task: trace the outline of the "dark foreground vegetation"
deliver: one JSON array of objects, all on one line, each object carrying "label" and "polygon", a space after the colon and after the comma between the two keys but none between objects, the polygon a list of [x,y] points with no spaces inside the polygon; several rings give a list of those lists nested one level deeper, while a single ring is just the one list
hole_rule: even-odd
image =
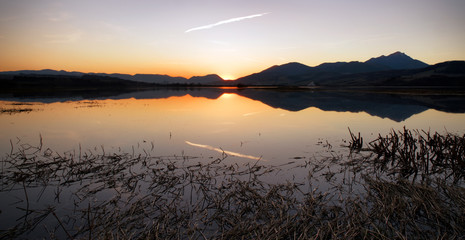
[{"label": "dark foreground vegetation", "polygon": [[[153,157],[146,149],[141,153],[105,153],[105,148],[63,153],[24,144],[12,145],[12,151],[1,159],[1,196],[14,196],[0,215],[2,221],[0,239],[21,238],[121,239],[463,239],[465,231],[465,136],[406,130],[402,132],[392,132],[365,145],[360,135],[351,133],[349,156],[339,155],[328,150],[326,156],[275,166],[267,165],[260,161],[243,164],[231,163],[224,153],[216,159],[205,159],[185,156]],[[8,211],[15,211],[16,218],[3,218]]]}]

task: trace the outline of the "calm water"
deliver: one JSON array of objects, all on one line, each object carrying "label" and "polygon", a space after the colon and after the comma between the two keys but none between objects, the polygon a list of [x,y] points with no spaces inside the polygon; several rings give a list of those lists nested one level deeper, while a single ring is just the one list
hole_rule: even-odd
[{"label": "calm water", "polygon": [[[99,206],[111,207],[109,211],[131,208],[136,201],[153,198],[153,194],[165,194],[149,187],[158,182],[158,161],[165,161],[166,165],[172,164],[192,166],[200,162],[208,164],[226,156],[222,163],[248,169],[255,165],[278,166],[279,170],[260,177],[267,182],[296,182],[309,191],[315,188],[325,192],[344,182],[350,175],[346,170],[340,171],[341,164],[319,160],[332,156],[349,156],[346,146],[350,137],[348,128],[364,137],[365,143],[391,131],[405,128],[465,134],[465,97],[458,95],[453,96],[431,95],[406,95],[330,92],[296,91],[281,91],[270,89],[229,89],[207,88],[203,89],[168,89],[129,93],[90,93],[61,96],[3,96],[0,102],[0,151],[2,155],[2,175],[9,176],[3,179],[0,194],[0,230],[36,226],[33,230],[19,235],[28,238],[48,238],[52,234],[66,238],[58,219],[64,223],[64,227],[72,232],[88,223],[82,212],[91,211],[96,214],[103,209]],[[109,156],[114,153],[151,156],[149,163],[139,161],[128,165],[121,164],[125,169],[112,175],[104,174],[105,169],[77,175],[83,178],[69,184],[66,176],[75,176],[72,167],[49,172],[46,164],[44,175],[35,180],[32,174],[24,180],[16,180],[14,172],[18,171],[25,176],[29,175],[19,168],[9,168],[12,163],[5,160],[10,152],[15,152],[30,145],[39,147],[41,140],[43,145],[38,157],[53,161],[64,156],[79,162],[82,156]],[[186,203],[192,204],[192,194],[196,186],[183,186],[177,189]],[[125,190],[124,184],[131,180],[131,176],[140,176],[132,189]],[[230,167],[221,167],[221,172],[210,172],[219,181],[214,184],[221,184],[222,171],[229,171]],[[309,176],[309,168],[325,169],[315,175]],[[30,165],[26,171],[36,171],[37,167]],[[114,198],[123,199],[115,205],[111,205]],[[182,174],[185,169],[181,166],[175,170]],[[97,157],[97,162],[112,160]],[[353,190],[351,182],[348,190],[348,195]],[[314,167],[306,167],[310,161]],[[113,167],[107,163],[104,168]],[[202,195],[196,195],[198,202]],[[35,220],[41,224],[34,225]]]},{"label": "calm water", "polygon": [[6,153],[11,151],[11,144],[24,143],[38,146],[41,136],[45,147],[58,152],[75,151],[138,152],[151,151],[151,155],[164,156],[183,155],[205,157],[217,157],[223,150],[235,161],[250,161],[259,159],[273,163],[280,163],[296,158],[309,158],[321,149],[322,145],[329,143],[334,147],[342,146],[349,137],[348,127],[354,132],[360,132],[368,140],[387,133],[392,129],[400,129],[404,127],[442,132],[465,133],[464,96],[399,95],[301,91],[297,92],[268,90],[206,89],[185,90],[176,89],[119,94],[111,96],[87,95],[78,95],[68,98],[57,96],[20,97],[16,96],[4,97],[0,104],[2,111],[0,118],[0,152]]}]

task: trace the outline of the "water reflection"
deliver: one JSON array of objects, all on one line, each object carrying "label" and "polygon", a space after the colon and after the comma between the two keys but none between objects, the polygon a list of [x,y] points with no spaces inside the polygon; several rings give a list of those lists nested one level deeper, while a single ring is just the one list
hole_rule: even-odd
[{"label": "water reflection", "polygon": [[[66,238],[63,229],[73,232],[80,227],[80,237],[115,228],[115,224],[149,233],[139,227],[145,224],[134,220],[134,216],[144,216],[151,222],[179,210],[193,213],[188,219],[203,219],[210,224],[209,216],[235,216],[242,208],[241,204],[230,208],[230,203],[245,203],[242,193],[264,193],[262,197],[252,194],[254,203],[261,198],[271,205],[255,204],[272,211],[283,198],[276,189],[281,189],[291,197],[289,203],[300,205],[304,195],[322,199],[331,190],[330,199],[360,199],[357,194],[373,188],[360,185],[361,181],[354,176],[363,176],[373,164],[364,161],[365,155],[353,160],[362,167],[345,164],[345,157],[350,155],[346,147],[349,136],[348,129],[361,133],[366,143],[397,128],[420,129],[465,134],[464,98],[457,96],[419,96],[359,93],[265,90],[255,89],[232,89],[200,88],[196,89],[168,89],[129,93],[120,92],[111,96],[72,95],[72,97],[48,96],[9,96],[0,101],[0,153],[6,158],[2,158],[2,189],[0,193],[0,206],[11,206],[0,209],[0,220],[7,230],[18,228],[28,234],[28,226],[56,226],[52,232],[36,227],[30,236],[48,236],[51,232],[60,238]],[[167,225],[178,231],[183,223],[175,213]],[[248,225],[255,220],[237,217]],[[219,203],[217,213],[210,206]],[[212,226],[212,233],[218,233],[216,226]],[[311,218],[325,215],[312,213]]]},{"label": "water reflection", "polygon": [[[186,155],[207,157],[222,154],[223,150],[233,158],[254,161],[260,158],[272,162],[281,162],[296,158],[310,157],[327,141],[333,146],[333,152],[348,138],[348,127],[354,132],[360,132],[370,139],[394,129],[401,129],[405,126],[411,129],[422,129],[441,132],[445,131],[463,133],[465,119],[464,98],[460,96],[398,95],[386,94],[310,91],[285,91],[274,89],[261,89],[178,88],[115,94],[111,96],[94,96],[77,94],[70,97],[50,96],[6,96],[0,106],[4,113],[0,114],[0,152],[10,152],[10,139],[14,144],[19,141],[33,144],[38,142],[39,134],[43,136],[45,144],[56,151],[72,151],[80,148],[84,151],[137,152],[144,154],[144,150],[153,150],[153,154],[160,156]],[[32,110],[22,111],[23,107]]]},{"label": "water reflection", "polygon": [[187,141],[185,141],[185,143],[191,146],[197,147],[214,151],[225,154],[226,155],[233,156],[255,160],[260,160],[265,161],[267,160],[261,159],[261,157],[257,157],[249,155],[247,155],[230,151],[221,149],[222,148],[218,148],[207,145],[194,143]]},{"label": "water reflection", "polygon": [[20,95],[0,96],[0,99],[30,102],[28,101],[48,103],[80,100],[127,99],[131,98],[140,99],[161,99],[173,97],[180,97],[188,95],[195,97],[200,97],[210,99],[216,99],[231,96],[230,94],[234,94],[246,97],[250,99],[259,101],[274,108],[278,108],[290,111],[300,111],[311,107],[315,107],[325,111],[352,112],[365,112],[371,115],[390,119],[399,122],[403,121],[414,115],[425,111],[429,109],[433,109],[446,112],[459,113],[465,113],[465,97],[462,95],[448,95],[426,94],[417,95],[413,94],[394,94],[366,92],[317,91],[303,90],[294,91],[275,89],[259,89],[247,88],[243,89],[233,88],[161,88],[148,91],[128,92],[73,92],[50,94],[43,96],[39,93],[36,95]]}]

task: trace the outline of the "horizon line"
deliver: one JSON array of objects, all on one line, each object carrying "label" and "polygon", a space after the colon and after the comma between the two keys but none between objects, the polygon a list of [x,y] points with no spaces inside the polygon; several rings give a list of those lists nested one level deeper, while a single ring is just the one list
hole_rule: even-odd
[{"label": "horizon line", "polygon": [[[181,76],[171,75],[164,73],[133,73],[135,74],[116,72],[91,72],[93,71],[88,72],[76,70],[70,70],[58,69],[60,70],[50,68],[32,69],[7,70],[0,70],[1,75],[2,74],[10,72],[31,71],[42,71],[49,70],[58,72],[62,71],[64,72],[71,73],[76,72],[74,73],[91,74],[106,74],[110,75],[115,74],[127,75],[134,76],[139,74],[156,75],[162,75],[172,77],[179,77],[187,79],[194,77],[202,77],[210,75],[217,75],[221,78],[226,81],[233,81],[245,76],[246,76],[263,71],[271,67],[283,65],[291,63],[297,63],[305,65],[309,67],[313,67],[306,64],[300,62],[294,61],[290,61],[282,64],[276,64],[264,69],[242,76],[238,77],[235,79],[224,79],[217,73],[209,73],[202,75],[194,75],[187,77]],[[447,61],[436,62],[438,63],[431,64],[425,63],[428,65],[432,66],[436,64],[447,62],[460,61],[465,61],[465,60],[445,60]],[[340,61],[336,61],[334,62],[324,62],[317,65],[313,66],[314,67],[318,66],[324,63],[335,63]],[[353,61],[347,61],[348,63]],[[383,56],[385,55],[380,55]]]}]

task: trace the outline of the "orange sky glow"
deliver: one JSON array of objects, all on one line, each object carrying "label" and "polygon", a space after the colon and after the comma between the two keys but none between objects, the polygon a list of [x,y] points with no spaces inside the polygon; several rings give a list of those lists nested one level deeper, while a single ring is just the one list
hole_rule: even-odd
[{"label": "orange sky glow", "polygon": [[401,51],[414,58],[430,64],[451,60],[465,60],[465,32],[462,27],[465,22],[465,1],[449,0],[387,0],[373,1],[363,0],[345,1],[341,0],[285,1],[278,0],[260,1],[221,1],[205,0],[200,3],[184,0],[174,2],[143,0],[135,2],[127,0],[73,1],[45,0],[41,1],[31,0],[16,1],[0,0],[0,71],[53,69],[71,71],[137,74],[165,74],[184,77],[199,76],[215,73],[226,79],[234,79],[257,72],[274,65],[292,62],[299,62],[313,67],[324,62],[347,61],[365,61],[370,58]]}]

